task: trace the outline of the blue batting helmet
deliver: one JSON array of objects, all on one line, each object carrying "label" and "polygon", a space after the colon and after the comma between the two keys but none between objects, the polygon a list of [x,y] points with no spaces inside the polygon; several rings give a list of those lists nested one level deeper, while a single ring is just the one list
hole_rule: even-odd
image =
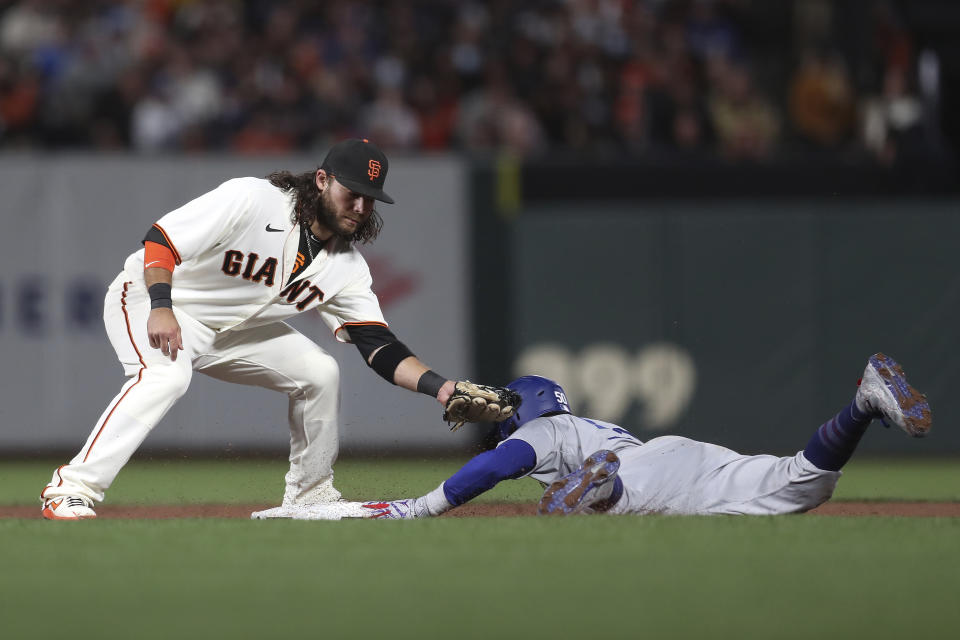
[{"label": "blue batting helmet", "polygon": [[499,440],[505,439],[525,423],[547,414],[558,413],[571,413],[569,405],[563,388],[556,381],[540,376],[530,375],[521,377],[507,384],[506,388],[517,392],[521,397],[521,401],[513,416],[504,421],[497,423]]}]

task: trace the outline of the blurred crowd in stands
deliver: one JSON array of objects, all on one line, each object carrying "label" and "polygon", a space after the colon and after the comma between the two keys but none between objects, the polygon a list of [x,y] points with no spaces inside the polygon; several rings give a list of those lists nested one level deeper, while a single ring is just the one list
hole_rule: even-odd
[{"label": "blurred crowd in stands", "polygon": [[347,136],[365,136],[392,150],[508,151],[524,156],[563,154],[708,154],[751,162],[815,149],[888,163],[905,154],[922,153],[939,146],[939,61],[933,50],[919,50],[892,2],[833,2],[829,0],[577,0],[481,1],[133,0],[0,0],[0,149],[75,149],[255,153],[310,151]]}]

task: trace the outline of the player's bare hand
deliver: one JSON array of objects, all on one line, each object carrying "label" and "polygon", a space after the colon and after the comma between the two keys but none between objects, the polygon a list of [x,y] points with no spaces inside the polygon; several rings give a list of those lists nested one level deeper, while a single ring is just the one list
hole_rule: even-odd
[{"label": "player's bare hand", "polygon": [[171,308],[161,307],[151,310],[147,324],[147,328],[150,347],[159,348],[164,356],[169,356],[172,361],[176,361],[179,350],[183,350],[181,329]]},{"label": "player's bare hand", "polygon": [[441,388],[437,395],[437,399],[440,404],[445,406],[450,397],[454,393],[456,386],[456,381],[448,380]]}]

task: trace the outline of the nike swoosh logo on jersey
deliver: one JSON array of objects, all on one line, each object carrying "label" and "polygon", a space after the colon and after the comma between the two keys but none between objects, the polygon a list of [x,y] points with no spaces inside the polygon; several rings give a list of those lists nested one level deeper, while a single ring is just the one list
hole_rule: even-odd
[{"label": "nike swoosh logo on jersey", "polygon": [[266,231],[269,232],[282,232],[283,230],[284,229],[280,229],[272,228],[270,224],[266,224]]}]

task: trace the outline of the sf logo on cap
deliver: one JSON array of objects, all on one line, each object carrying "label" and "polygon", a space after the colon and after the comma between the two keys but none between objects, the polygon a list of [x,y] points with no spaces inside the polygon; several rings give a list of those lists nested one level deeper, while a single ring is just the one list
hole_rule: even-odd
[{"label": "sf logo on cap", "polygon": [[368,164],[368,175],[371,181],[375,179],[380,176],[380,172],[381,166],[379,161],[371,159]]}]

